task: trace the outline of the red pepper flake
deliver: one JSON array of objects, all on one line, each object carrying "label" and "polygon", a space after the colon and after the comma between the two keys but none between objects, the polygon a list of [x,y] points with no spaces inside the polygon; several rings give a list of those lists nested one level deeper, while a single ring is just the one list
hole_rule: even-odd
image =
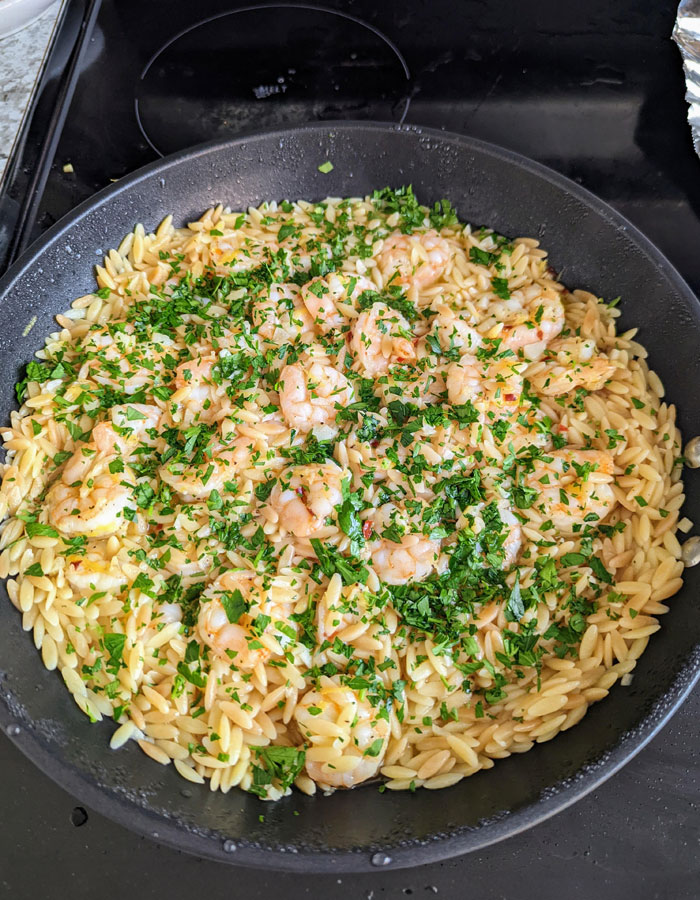
[{"label": "red pepper flake", "polygon": [[506,401],[508,402],[512,402],[516,400],[516,396],[511,393],[509,393],[504,395]]},{"label": "red pepper flake", "polygon": [[373,532],[373,528],[371,522],[368,520],[364,520],[362,528],[362,533],[365,540],[369,540]]}]

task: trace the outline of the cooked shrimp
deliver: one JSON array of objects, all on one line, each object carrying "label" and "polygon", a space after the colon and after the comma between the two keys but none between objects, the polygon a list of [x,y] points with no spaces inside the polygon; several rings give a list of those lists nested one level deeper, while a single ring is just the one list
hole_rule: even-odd
[{"label": "cooked shrimp", "polygon": [[98,551],[89,551],[85,556],[71,556],[66,559],[65,574],[66,579],[76,592],[82,594],[100,592],[117,592],[127,581],[116,556],[108,560]]},{"label": "cooked shrimp", "polygon": [[440,301],[434,307],[437,314],[433,319],[431,325],[436,334],[442,350],[446,353],[457,351],[461,354],[474,353],[482,346],[482,339],[480,334],[468,323],[466,314],[454,310]]},{"label": "cooked shrimp", "polygon": [[[259,639],[273,621],[286,620],[288,610],[285,603],[286,595],[273,587],[266,588],[261,577],[250,571],[231,570],[220,576],[203,592],[197,626],[199,638],[219,656],[230,661],[237,667],[243,669],[254,669],[260,662],[264,662],[273,654],[270,648]],[[269,620],[262,633],[254,624],[259,614],[268,616]]]},{"label": "cooked shrimp", "polygon": [[514,292],[509,299],[492,301],[488,305],[489,318],[486,323],[495,320],[497,324],[486,332],[489,337],[500,338],[503,347],[508,348],[516,352],[521,351],[526,358],[532,360],[539,359],[547,346],[563,329],[565,322],[565,310],[559,295],[553,291],[542,291],[534,286],[526,297],[520,292]]},{"label": "cooked shrimp", "polygon": [[[91,472],[100,471],[105,468],[104,463],[106,454],[98,451],[96,441],[80,444],[65,464],[62,474],[62,480],[65,485],[73,485],[86,479]],[[105,430],[101,439],[104,444],[110,439],[111,430]],[[113,450],[109,455],[110,460],[114,458],[116,454]],[[118,435],[114,434],[115,440]]]},{"label": "cooked shrimp", "polygon": [[459,361],[451,363],[447,368],[446,384],[449,402],[454,405],[460,405],[471,401],[484,416],[490,418],[493,413],[511,414],[518,408],[523,388],[522,364],[511,354],[497,353],[495,357],[480,360],[469,354],[462,356]]},{"label": "cooked shrimp", "polygon": [[138,444],[153,446],[157,437],[156,431],[164,414],[158,406],[134,403],[115,406],[110,409],[111,422],[98,423],[93,429],[92,436],[96,448],[99,452],[125,455],[130,453]]},{"label": "cooked shrimp", "polygon": [[544,449],[551,449],[553,445],[552,436],[552,424],[550,418],[541,408],[525,405],[518,409],[517,419],[512,417],[504,444],[509,450],[517,454],[525,447]]},{"label": "cooked shrimp", "polygon": [[71,535],[75,534],[96,537],[111,535],[127,527],[129,523],[123,514],[131,499],[131,489],[129,484],[125,482],[126,473],[113,474],[106,471],[91,478],[90,485],[72,486],[62,481],[54,485],[47,494],[47,504],[49,520],[54,527],[64,534]]},{"label": "cooked shrimp", "polygon": [[100,473],[118,456],[126,459],[142,439],[144,443],[154,444],[152,429],[156,428],[162,417],[162,411],[157,407],[144,404],[128,404],[113,407],[111,411],[112,422],[100,422],[94,426],[91,441],[80,444],[65,464],[62,474],[62,482],[67,485],[74,485]]},{"label": "cooked shrimp", "polygon": [[[440,541],[430,539],[419,533],[403,533],[397,541],[383,537],[371,545],[371,558],[373,567],[380,580],[388,584],[397,585],[426,578],[437,566],[440,549]],[[375,531],[381,535],[383,528],[382,521],[386,521],[385,509],[392,504],[387,504],[378,510],[373,519]],[[392,524],[396,524],[396,520],[392,520]]]},{"label": "cooked shrimp", "polygon": [[368,376],[373,376],[387,372],[390,366],[400,363],[408,363],[416,359],[416,351],[409,333],[409,324],[402,315],[381,302],[377,302],[360,314],[353,328],[351,343],[351,348],[356,357],[361,371]]},{"label": "cooked shrimp", "polygon": [[[616,504],[614,492],[611,486],[614,473],[613,457],[605,451],[587,450],[569,447],[549,453],[544,459],[535,461],[534,470],[525,477],[526,485],[538,491],[538,496],[531,508],[536,516],[551,520],[556,530],[563,534],[571,535],[580,533],[586,522],[600,522],[608,516]],[[530,510],[523,510],[527,516]]]},{"label": "cooked shrimp", "polygon": [[355,276],[339,273],[333,273],[314,278],[302,287],[301,293],[304,304],[312,318],[315,326],[321,334],[326,334],[334,330],[338,330],[348,325],[352,312],[360,295],[367,290],[376,290],[374,283],[362,276]]},{"label": "cooked shrimp", "polygon": [[402,367],[396,366],[388,373],[376,381],[374,391],[382,400],[383,405],[387,406],[393,401],[400,400],[411,403],[420,408],[434,405],[444,400],[446,395],[446,387],[443,373],[434,369],[428,369],[424,371],[416,367]]},{"label": "cooked shrimp", "polygon": [[196,422],[213,422],[219,419],[222,405],[226,400],[224,385],[229,379],[246,380],[250,372],[250,359],[258,354],[260,347],[258,336],[246,326],[243,330],[225,332],[217,341],[219,352],[210,352],[204,355],[196,355],[178,365],[175,371],[174,386],[176,390],[175,402],[185,410],[184,422]]},{"label": "cooked shrimp", "polygon": [[211,355],[188,360],[180,364],[177,368],[174,383],[175,390],[185,392],[179,399],[182,404],[189,408],[199,416],[211,420],[211,414],[219,405],[218,396],[219,386],[212,380],[212,372],[218,360],[216,356]]},{"label": "cooked shrimp", "polygon": [[172,339],[164,335],[155,334],[150,341],[135,333],[134,325],[127,323],[119,323],[120,327],[103,327],[89,331],[82,340],[82,347],[86,360],[78,374],[79,380],[90,378],[99,384],[111,386],[127,394],[132,394],[155,383],[159,369],[159,362],[173,343]]},{"label": "cooked shrimp", "polygon": [[210,254],[217,273],[227,275],[233,272],[246,271],[256,267],[270,260],[272,254],[279,250],[279,245],[276,241],[274,235],[264,235],[258,239],[253,239],[237,231],[233,231],[220,237],[211,244]]},{"label": "cooked shrimp", "polygon": [[535,375],[530,379],[536,390],[548,396],[561,396],[579,387],[592,391],[600,390],[612,376],[616,367],[606,356],[598,353],[595,341],[576,337],[554,340],[548,348],[546,358],[550,365],[545,373]]},{"label": "cooked shrimp", "polygon": [[67,534],[80,534],[92,537],[106,536],[122,530],[129,524],[122,514],[129,503],[134,477],[130,469],[119,466],[124,471],[112,472],[109,465],[119,456],[127,455],[118,449],[122,437],[110,423],[100,423],[93,430],[93,440],[79,445],[63,468],[60,481],[51,487],[46,497],[49,518],[54,527]]},{"label": "cooked shrimp", "polygon": [[278,346],[294,342],[303,335],[313,331],[313,317],[302,302],[300,287],[292,283],[273,283],[270,287],[267,295],[252,301],[250,315],[259,335],[267,341]]},{"label": "cooked shrimp", "polygon": [[232,661],[235,666],[242,669],[252,669],[269,658],[271,652],[266,647],[260,646],[259,635],[251,631],[251,617],[247,612],[251,605],[252,573],[247,577],[242,573],[237,573],[237,577],[221,577],[203,593],[197,627],[200,639],[219,656]]},{"label": "cooked shrimp", "polygon": [[383,761],[390,732],[390,723],[384,707],[373,707],[362,694],[342,683],[342,676],[335,675],[331,678],[322,676],[316,689],[306,693],[295,707],[294,715],[303,739],[308,745],[305,767],[310,778],[323,788],[350,788],[376,775]]},{"label": "cooked shrimp", "polygon": [[279,528],[298,537],[307,538],[313,537],[335,513],[336,507],[342,503],[342,489],[343,469],[334,462],[321,464],[294,466],[281,473],[272,490],[268,503],[268,508],[277,514]]},{"label": "cooked shrimp", "polygon": [[474,531],[478,536],[484,532],[494,537],[484,549],[487,553],[492,552],[503,555],[503,568],[510,568],[517,560],[522,542],[522,531],[520,522],[513,513],[509,503],[504,498],[500,498],[487,504],[480,503],[474,515]]},{"label": "cooked shrimp", "polygon": [[214,490],[220,491],[226,482],[231,480],[242,470],[250,465],[254,449],[253,442],[248,438],[240,437],[227,444],[215,444],[212,457],[206,456],[201,463],[192,465],[179,462],[166,463],[158,469],[159,477],[187,502],[199,500],[209,497]]},{"label": "cooked shrimp", "polygon": [[[395,232],[385,237],[382,249],[377,258],[379,267],[382,272],[385,284],[391,280],[391,284],[414,285],[420,290],[428,287],[437,281],[443,274],[450,260],[450,246],[434,229],[424,232],[415,232],[410,235]],[[397,272],[399,277],[393,277]]]},{"label": "cooked shrimp", "polygon": [[309,361],[284,366],[279,376],[279,391],[281,411],[289,426],[298,431],[306,433],[318,426],[334,426],[337,409],[344,407],[353,401],[353,389],[347,378],[326,360],[314,360],[312,354]]}]

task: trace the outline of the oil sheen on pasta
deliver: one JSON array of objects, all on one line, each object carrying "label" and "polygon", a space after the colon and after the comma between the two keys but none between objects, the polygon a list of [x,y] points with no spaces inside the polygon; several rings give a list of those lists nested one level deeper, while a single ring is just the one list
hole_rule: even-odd
[{"label": "oil sheen on pasta", "polygon": [[226,792],[234,786],[274,800],[296,787],[309,794],[381,779],[381,789],[443,788],[575,725],[619,678],[625,683],[682,579],[677,531],[691,524],[678,517],[683,499],[675,414],[632,331],[616,334],[616,306],[560,284],[536,241],[463,225],[447,200],[425,209],[406,187],[348,200],[270,204],[238,214],[218,206],[180,230],[166,219],[153,235],[138,226],[98,269],[96,291],[75,301],[17,386],[21,407],[2,433],[7,453],[0,498],[3,527],[0,574],[48,669],[59,669],[77,704],[91,720],[114,718],[113,748],[135,739],[146,754],[190,780]]}]

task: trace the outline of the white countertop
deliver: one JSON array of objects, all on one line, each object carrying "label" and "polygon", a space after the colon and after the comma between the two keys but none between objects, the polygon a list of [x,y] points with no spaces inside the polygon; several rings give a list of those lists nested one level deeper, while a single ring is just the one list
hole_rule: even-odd
[{"label": "white countertop", "polygon": [[45,53],[61,6],[61,2],[55,2],[39,19],[13,35],[0,39],[0,179],[3,172],[33,92]]}]

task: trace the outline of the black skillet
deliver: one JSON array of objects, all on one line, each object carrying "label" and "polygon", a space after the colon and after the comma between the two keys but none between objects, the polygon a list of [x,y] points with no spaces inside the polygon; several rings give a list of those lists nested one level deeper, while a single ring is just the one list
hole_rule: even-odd
[{"label": "black skillet", "polygon": [[[489,225],[510,236],[536,236],[550,252],[551,262],[568,286],[585,288],[608,299],[621,294],[622,328],[638,325],[651,362],[680,410],[680,425],[686,438],[699,433],[700,307],[683,279],[643,235],[606,204],[558,174],[512,153],[469,138],[424,129],[348,122],[269,132],[185,151],[152,164],[96,195],[56,225],[0,280],[0,358],[6,386],[0,394],[0,422],[6,422],[15,403],[13,385],[20,370],[54,327],[53,316],[94,287],[93,265],[139,221],[151,230],[170,211],[180,225],[220,201],[236,209],[270,199],[363,195],[378,187],[411,183],[424,203],[448,196],[466,222]],[[171,767],[159,767],[132,745],[114,753],[107,746],[113,723],[90,724],[74,705],[58,674],[47,672],[2,588],[0,605],[0,726],[38,767],[89,806],[134,830],[187,852],[243,865],[321,872],[361,871],[376,866],[402,867],[435,861],[479,848],[523,830],[574,802],[614,773],[656,734],[693,687],[700,671],[700,612],[698,608],[698,570],[692,570],[637,667],[631,687],[616,686],[575,728],[521,756],[511,757],[445,791],[379,794],[376,784],[326,798],[295,794],[273,806],[236,790],[225,796],[184,782]],[[686,515],[700,519],[700,494],[696,477],[688,471]],[[328,175],[317,170],[328,159],[334,167]],[[23,333],[33,315],[38,319],[28,336]]]}]

